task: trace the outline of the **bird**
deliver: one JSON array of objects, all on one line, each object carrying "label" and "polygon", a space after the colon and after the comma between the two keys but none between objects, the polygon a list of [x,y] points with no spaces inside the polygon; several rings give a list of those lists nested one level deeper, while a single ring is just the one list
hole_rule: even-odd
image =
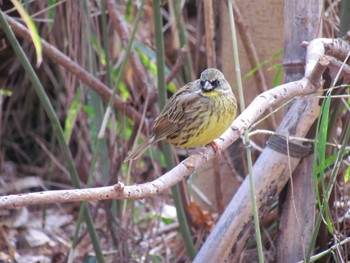
[{"label": "bird", "polygon": [[188,149],[211,144],[214,149],[215,153],[220,153],[221,148],[213,141],[227,130],[235,118],[237,111],[237,104],[235,96],[228,82],[221,71],[215,68],[208,68],[201,73],[200,78],[189,83],[184,86],[171,96],[167,103],[159,115],[154,121],[150,134],[141,145],[137,147],[126,157],[125,162],[137,159],[143,154],[148,147],[160,141],[165,141],[179,148]]}]

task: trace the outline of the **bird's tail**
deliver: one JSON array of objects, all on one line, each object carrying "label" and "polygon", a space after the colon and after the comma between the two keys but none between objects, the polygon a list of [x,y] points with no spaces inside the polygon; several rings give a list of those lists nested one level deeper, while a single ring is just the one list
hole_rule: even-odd
[{"label": "bird's tail", "polygon": [[148,147],[154,143],[152,139],[154,138],[150,138],[150,139],[145,140],[142,144],[138,146],[128,155],[124,161],[124,162],[128,162],[130,160],[134,160],[139,158],[145,151]]}]

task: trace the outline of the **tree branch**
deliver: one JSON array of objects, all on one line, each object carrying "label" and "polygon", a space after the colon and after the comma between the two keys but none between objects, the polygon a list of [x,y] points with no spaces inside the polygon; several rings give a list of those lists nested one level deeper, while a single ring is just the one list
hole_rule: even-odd
[{"label": "tree branch", "polygon": [[[4,196],[0,197],[0,208],[4,208],[44,204],[64,202],[91,201],[113,199],[136,199],[156,195],[168,189],[185,178],[198,168],[204,164],[207,160],[202,154],[194,154],[179,164],[170,171],[151,182],[138,185],[125,186],[120,182],[113,186],[102,187],[82,189],[47,191],[36,193],[32,193]],[[308,78],[304,78],[299,81],[288,83],[269,90],[256,97],[247,109],[233,122],[231,126],[220,138],[215,141],[221,149],[225,149],[236,140],[246,130],[256,121],[258,120],[266,109],[279,102],[298,96],[308,95],[313,93],[318,89],[322,73],[329,61],[327,57],[322,57],[320,62],[317,65]],[[211,159],[215,153],[212,147],[208,145],[208,158]]]},{"label": "tree branch", "polygon": [[[217,223],[215,228],[210,234],[197,255],[194,262],[202,262],[209,258],[216,262],[223,262],[231,252],[230,260],[234,262],[238,261],[244,247],[254,228],[253,221],[252,207],[249,182],[248,178],[246,178],[232,199]],[[271,203],[275,201],[278,194],[283,188],[301,159],[295,158],[275,151],[267,146],[259,156],[253,167],[254,181],[256,188],[257,205],[259,210],[259,217],[266,215],[269,210]],[[279,86],[279,89],[286,85],[289,90],[293,83],[299,86],[299,92],[306,94],[311,90],[318,93],[322,92],[315,87],[323,85],[323,76],[334,79],[336,75],[329,75],[328,67],[330,64],[331,57],[325,56],[325,45],[331,43],[336,43],[331,39],[316,39],[307,44],[305,72],[304,77],[298,81]],[[293,136],[304,137],[307,133],[314,122],[318,115],[318,99],[316,93],[314,95],[296,99],[291,106],[279,126],[276,132],[288,136]],[[345,81],[350,79],[342,70],[341,75]],[[256,99],[251,103],[256,105]],[[350,50],[349,45],[345,49]],[[292,96],[287,95],[291,98],[299,95]]]}]

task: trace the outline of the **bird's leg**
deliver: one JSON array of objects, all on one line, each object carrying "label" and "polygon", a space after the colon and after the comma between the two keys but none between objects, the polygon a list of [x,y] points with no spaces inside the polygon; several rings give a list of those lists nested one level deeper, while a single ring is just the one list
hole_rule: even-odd
[{"label": "bird's leg", "polygon": [[220,157],[221,153],[221,149],[222,150],[220,146],[214,141],[213,140],[210,144],[214,150],[215,154],[219,155]]},{"label": "bird's leg", "polygon": [[[214,141],[213,141],[209,144],[213,147],[215,154],[216,154],[220,156],[222,151],[222,148]],[[223,142],[224,140],[224,139],[220,137],[218,139],[222,140]]]},{"label": "bird's leg", "polygon": [[[197,150],[192,151],[188,149],[186,149],[189,155],[190,154],[199,154],[203,156],[208,162],[209,158],[209,154],[208,150],[205,146],[201,146],[199,151]],[[214,141],[213,141],[207,145],[211,145],[214,151],[215,155],[219,155],[220,156],[222,151],[221,147]],[[218,138],[222,140],[224,139],[220,138]]]},{"label": "bird's leg", "polygon": [[[211,145],[214,151],[215,155],[219,155],[220,157],[222,149],[221,148],[215,141],[212,141],[212,142],[208,144]],[[209,154],[207,148],[204,146],[202,146],[201,149],[201,151],[199,152],[202,156],[206,158],[207,162],[209,159]],[[221,139],[220,137],[219,139]]]}]

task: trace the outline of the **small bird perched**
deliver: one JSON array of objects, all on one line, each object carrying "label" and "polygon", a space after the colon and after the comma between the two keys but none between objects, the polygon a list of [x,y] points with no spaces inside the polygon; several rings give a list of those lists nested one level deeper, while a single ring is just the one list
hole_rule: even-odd
[{"label": "small bird perched", "polygon": [[191,148],[211,144],[216,152],[220,152],[220,148],[213,140],[220,136],[230,125],[236,117],[237,107],[236,99],[229,84],[225,78],[222,72],[214,68],[208,68],[202,72],[200,78],[187,84],[175,93],[169,100],[159,115],[155,120],[150,136],[140,145],[129,154],[125,161],[134,160],[140,157],[148,147],[160,141],[164,140],[180,148]]}]

